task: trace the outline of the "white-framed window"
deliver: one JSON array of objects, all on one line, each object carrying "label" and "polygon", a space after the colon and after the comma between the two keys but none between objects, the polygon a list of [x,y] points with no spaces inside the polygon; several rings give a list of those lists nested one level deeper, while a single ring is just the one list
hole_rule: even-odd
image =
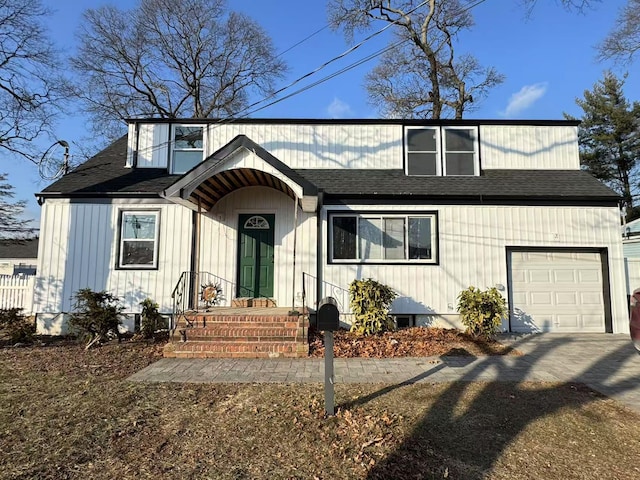
[{"label": "white-framed window", "polygon": [[479,164],[477,127],[473,126],[408,126],[405,131],[405,174],[412,176],[444,176],[465,175],[476,176],[480,174]]},{"label": "white-framed window", "polygon": [[406,163],[406,173],[409,175],[441,175],[440,146],[439,127],[407,127],[406,134],[406,150],[407,154]]},{"label": "white-framed window", "polygon": [[437,240],[436,235],[436,213],[396,214],[377,213],[371,214],[334,213],[330,215],[330,237],[329,253],[331,263],[436,263]]},{"label": "white-framed window", "polygon": [[157,268],[158,264],[159,211],[142,210],[136,211],[121,211],[121,216],[119,233],[120,237],[119,242],[119,250],[118,267],[126,269],[150,269]]},{"label": "white-framed window", "polygon": [[203,161],[204,149],[204,127],[200,125],[172,125],[171,173],[176,174],[180,174],[185,173]]}]

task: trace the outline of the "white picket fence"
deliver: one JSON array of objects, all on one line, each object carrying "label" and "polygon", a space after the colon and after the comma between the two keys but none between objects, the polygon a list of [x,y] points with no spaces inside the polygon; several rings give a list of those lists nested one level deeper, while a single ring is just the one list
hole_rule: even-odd
[{"label": "white picket fence", "polygon": [[23,313],[28,314],[32,313],[33,300],[35,276],[0,276],[0,309],[19,308],[23,308]]}]

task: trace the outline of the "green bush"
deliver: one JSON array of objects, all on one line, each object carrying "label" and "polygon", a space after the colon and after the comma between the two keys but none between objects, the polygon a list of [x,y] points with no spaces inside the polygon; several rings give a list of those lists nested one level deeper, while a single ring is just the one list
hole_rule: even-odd
[{"label": "green bush", "polygon": [[147,298],[140,303],[142,307],[141,318],[141,333],[143,337],[149,339],[153,338],[156,331],[166,327],[164,317],[158,312],[159,305],[150,298]]},{"label": "green bush", "polygon": [[350,331],[363,335],[369,335],[379,333],[393,328],[393,322],[389,314],[389,309],[391,304],[397,295],[392,289],[371,279],[355,280],[351,283],[349,288],[351,309],[354,315],[354,321]]},{"label": "green bush", "polygon": [[119,336],[118,328],[121,324],[121,314],[124,308],[120,303],[117,297],[105,291],[95,292],[88,288],[77,290],[73,297],[74,301],[74,311],[71,315],[69,324],[73,331],[78,334],[81,338],[87,341],[86,350],[95,345],[99,345],[104,340],[108,339],[110,335]]},{"label": "green bush", "polygon": [[492,338],[499,330],[503,319],[507,313],[506,301],[495,287],[483,291],[472,286],[467,289],[459,293],[457,311],[460,313],[462,322],[466,327],[468,333],[475,337]]},{"label": "green bush", "polygon": [[0,309],[0,329],[5,330],[8,334],[12,343],[25,342],[31,342],[35,333],[35,324],[22,314],[22,308],[12,308],[8,309]]}]

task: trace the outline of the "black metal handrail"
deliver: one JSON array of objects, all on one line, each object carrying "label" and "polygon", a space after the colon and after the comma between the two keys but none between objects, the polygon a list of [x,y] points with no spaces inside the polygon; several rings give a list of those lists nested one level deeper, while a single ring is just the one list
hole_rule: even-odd
[{"label": "black metal handrail", "polygon": [[326,281],[321,282],[321,287],[318,295],[317,284],[318,278],[303,271],[302,289],[303,301],[303,306],[313,312],[317,311],[318,303],[322,298],[329,296],[333,297],[337,302],[339,311],[341,315],[351,315],[350,304],[349,290]]},{"label": "black metal handrail", "polygon": [[[230,281],[209,272],[183,271],[171,295],[173,302],[172,329],[175,329],[177,322],[177,318],[189,311],[200,311],[215,305],[226,305],[234,294],[236,286],[235,282]],[[203,295],[206,287],[214,287],[208,289],[206,295]],[[213,296],[210,294],[215,291]]]}]

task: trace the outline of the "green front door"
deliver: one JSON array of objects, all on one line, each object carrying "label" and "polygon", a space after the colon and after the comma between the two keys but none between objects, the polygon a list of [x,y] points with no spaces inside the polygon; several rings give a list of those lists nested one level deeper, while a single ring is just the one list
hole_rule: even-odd
[{"label": "green front door", "polygon": [[237,297],[273,297],[274,271],[274,228],[275,214],[239,214],[238,268]]}]

